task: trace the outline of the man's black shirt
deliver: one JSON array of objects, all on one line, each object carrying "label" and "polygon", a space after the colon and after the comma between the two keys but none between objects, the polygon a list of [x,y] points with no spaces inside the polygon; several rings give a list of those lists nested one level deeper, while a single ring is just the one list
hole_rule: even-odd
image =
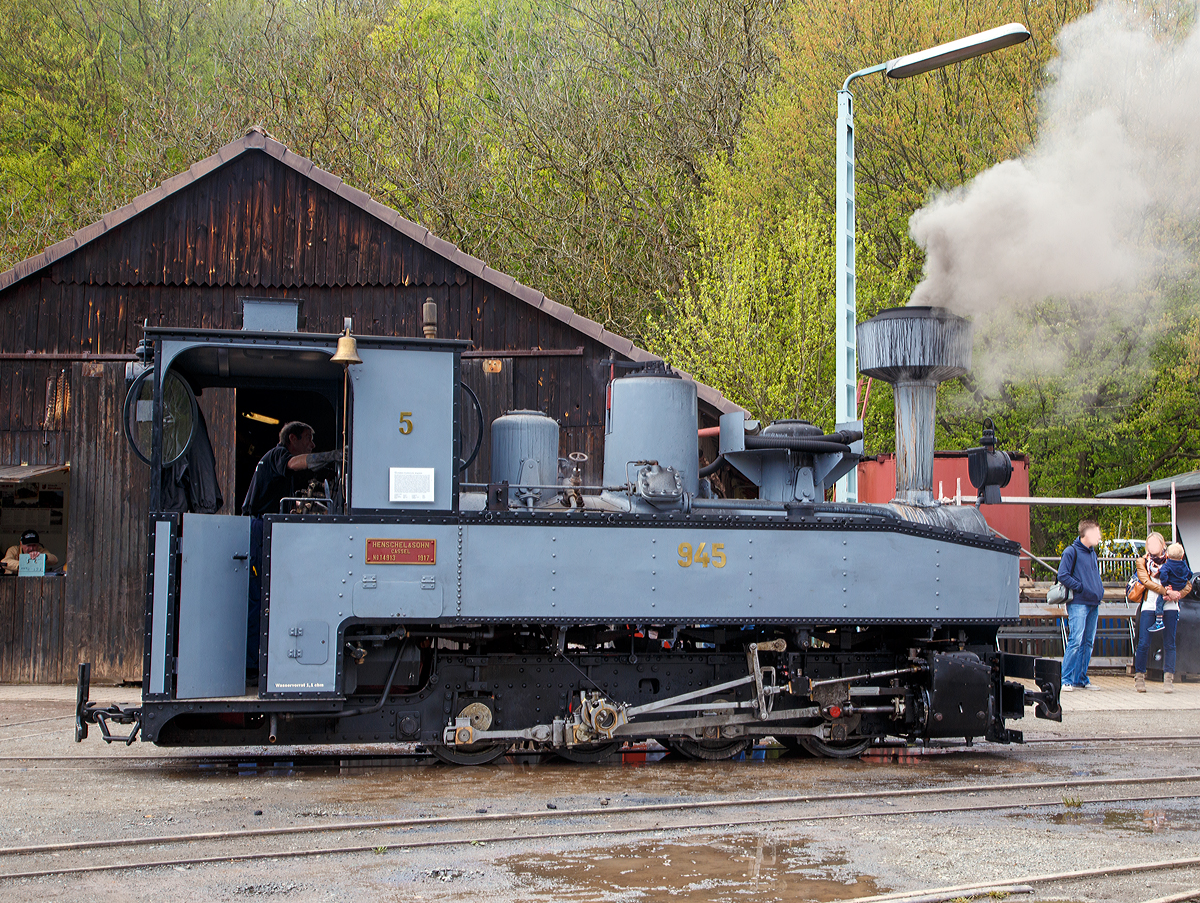
[{"label": "man's black shirt", "polygon": [[286,465],[293,456],[284,445],[277,445],[265,454],[255,468],[241,511],[242,515],[262,516],[266,514],[278,513],[281,499],[295,495],[297,487],[301,487],[308,481],[299,476],[305,471],[290,471]]}]

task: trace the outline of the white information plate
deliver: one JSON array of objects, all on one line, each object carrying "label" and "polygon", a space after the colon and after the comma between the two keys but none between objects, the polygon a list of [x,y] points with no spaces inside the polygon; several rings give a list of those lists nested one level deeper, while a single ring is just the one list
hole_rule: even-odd
[{"label": "white information plate", "polygon": [[389,468],[389,501],[394,502],[424,502],[433,503],[435,499],[435,468]]},{"label": "white information plate", "polygon": [[44,554],[40,554],[35,558],[26,553],[19,553],[19,563],[18,576],[23,577],[36,577],[45,576],[46,568],[46,558]]}]

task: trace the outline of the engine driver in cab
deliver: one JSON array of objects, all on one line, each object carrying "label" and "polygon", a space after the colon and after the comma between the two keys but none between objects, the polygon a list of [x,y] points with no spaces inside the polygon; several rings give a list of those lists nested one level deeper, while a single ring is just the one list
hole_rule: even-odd
[{"label": "engine driver in cab", "polygon": [[279,444],[267,452],[257,464],[241,509],[241,514],[259,518],[269,513],[278,513],[281,500],[293,496],[305,482],[299,475],[302,471],[314,471],[338,461],[339,452],[335,450],[315,454],[315,433],[312,427],[302,422],[292,421],[281,427]]},{"label": "engine driver in cab", "polygon": [[294,496],[308,481],[302,474],[334,464],[339,460],[340,452],[335,450],[315,454],[315,433],[312,427],[300,421],[291,421],[281,428],[278,445],[269,450],[257,464],[241,508],[242,515],[252,517],[251,531],[247,661],[248,678],[256,677],[258,665],[263,535],[263,515],[280,513],[281,500]]}]

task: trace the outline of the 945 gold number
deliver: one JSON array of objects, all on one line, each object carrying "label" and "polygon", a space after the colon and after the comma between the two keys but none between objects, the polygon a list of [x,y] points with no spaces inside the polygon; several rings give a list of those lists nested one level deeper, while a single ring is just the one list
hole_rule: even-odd
[{"label": "945 gold number", "polygon": [[678,550],[679,559],[678,564],[682,567],[689,567],[693,564],[699,564],[707,568],[711,561],[712,567],[723,568],[727,562],[723,543],[712,543],[711,548],[711,555],[706,549],[706,543],[699,543],[694,550],[692,544],[684,542],[679,545]]}]

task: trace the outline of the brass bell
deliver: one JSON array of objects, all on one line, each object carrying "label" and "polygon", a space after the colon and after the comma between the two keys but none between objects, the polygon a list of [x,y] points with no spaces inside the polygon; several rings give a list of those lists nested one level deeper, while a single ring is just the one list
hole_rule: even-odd
[{"label": "brass bell", "polygon": [[357,341],[351,334],[351,324],[348,317],[345,322],[345,329],[343,335],[338,339],[335,353],[331,358],[331,362],[345,364],[359,364],[363,363],[357,352]]}]

